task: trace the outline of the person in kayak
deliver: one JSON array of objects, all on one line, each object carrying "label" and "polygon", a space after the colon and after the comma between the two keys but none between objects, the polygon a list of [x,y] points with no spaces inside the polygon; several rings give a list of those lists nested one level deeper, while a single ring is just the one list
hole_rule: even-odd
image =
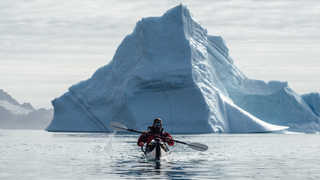
[{"label": "person in kayak", "polygon": [[[143,133],[142,134],[139,138],[137,144],[139,145],[137,146],[143,147],[146,142],[147,146],[147,150],[152,150],[153,148],[151,144],[151,141],[155,138],[159,138],[164,142],[168,144],[169,146],[173,146],[174,144],[174,142],[171,135],[168,133],[163,131],[162,124],[162,122],[160,118],[156,118],[158,119],[155,119],[152,126],[148,127],[148,131]],[[165,149],[168,149],[164,147],[162,147]]]}]

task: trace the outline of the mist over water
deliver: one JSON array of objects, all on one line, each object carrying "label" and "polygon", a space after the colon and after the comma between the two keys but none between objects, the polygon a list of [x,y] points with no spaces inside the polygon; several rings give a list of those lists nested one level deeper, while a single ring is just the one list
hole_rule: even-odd
[{"label": "mist over water", "polygon": [[179,144],[173,147],[170,155],[163,161],[158,169],[153,162],[146,162],[138,146],[136,146],[137,135],[123,135],[92,133],[51,133],[43,131],[17,130],[0,130],[0,179],[108,179],[316,179],[320,179],[319,150],[320,146],[319,135],[299,134],[219,134],[193,135],[174,135],[176,139],[187,141],[204,143],[209,146],[209,150],[205,152],[198,152]]}]

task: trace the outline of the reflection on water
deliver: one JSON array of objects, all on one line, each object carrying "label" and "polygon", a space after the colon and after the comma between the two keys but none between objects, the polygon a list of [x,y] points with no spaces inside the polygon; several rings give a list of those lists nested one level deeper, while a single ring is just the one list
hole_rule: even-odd
[{"label": "reflection on water", "polygon": [[225,134],[221,135],[198,135],[186,136],[178,135],[174,138],[187,141],[204,143],[209,145],[209,150],[205,152],[197,152],[183,145],[178,144],[173,147],[169,156],[158,165],[154,162],[148,162],[143,158],[143,154],[136,145],[137,136],[131,135],[120,135],[97,133],[50,133],[42,131],[0,130],[1,137],[0,142],[0,179],[72,179],[131,179],[316,179],[320,178],[319,152],[320,146],[320,135],[291,134],[293,135],[271,134],[229,135]]},{"label": "reflection on water", "polygon": [[138,157],[128,160],[123,160],[115,161],[113,167],[113,173],[117,174],[121,176],[128,176],[144,178],[153,177],[169,179],[177,179],[179,178],[188,179],[193,177],[199,175],[199,173],[203,173],[205,171],[198,171],[194,169],[202,162],[192,161],[194,162],[185,162],[179,161],[179,163],[171,162],[167,160],[163,160],[159,163],[154,162],[150,161],[146,161],[142,156]]}]

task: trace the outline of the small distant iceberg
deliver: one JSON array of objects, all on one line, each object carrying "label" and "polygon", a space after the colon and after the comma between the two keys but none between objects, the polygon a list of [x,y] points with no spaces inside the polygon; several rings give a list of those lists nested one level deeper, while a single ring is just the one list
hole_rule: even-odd
[{"label": "small distant iceberg", "polygon": [[169,10],[160,17],[154,17],[144,18],[137,23],[134,31],[123,40],[110,63],[98,69],[90,79],[78,83],[69,88],[69,91],[52,101],[54,108],[54,118],[46,130],[51,131],[111,131],[109,125],[111,121],[118,121],[133,129],[144,130],[151,123],[152,119],[159,117],[163,119],[166,130],[172,133],[249,133],[281,131],[286,129],[305,132],[315,132],[320,130],[319,103],[319,96],[313,95],[300,96],[291,89],[286,82],[272,81],[267,83],[263,81],[248,78],[237,68],[222,37],[207,35],[207,30],[194,20],[185,6],[179,5]]},{"label": "small distant iceberg", "polygon": [[4,90],[0,89],[0,129],[44,129],[47,127],[49,123],[52,119],[53,114],[52,110],[44,109],[45,108],[36,109],[29,103],[25,103],[21,104],[7,93]]}]

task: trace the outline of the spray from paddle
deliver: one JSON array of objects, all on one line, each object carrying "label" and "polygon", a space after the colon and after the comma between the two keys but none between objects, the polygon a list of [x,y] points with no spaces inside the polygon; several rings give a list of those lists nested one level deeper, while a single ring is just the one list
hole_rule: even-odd
[{"label": "spray from paddle", "polygon": [[117,131],[115,131],[108,135],[109,137],[107,142],[104,148],[105,153],[108,154],[109,154],[111,160],[113,156],[113,148],[112,143],[113,145],[113,139]]}]

